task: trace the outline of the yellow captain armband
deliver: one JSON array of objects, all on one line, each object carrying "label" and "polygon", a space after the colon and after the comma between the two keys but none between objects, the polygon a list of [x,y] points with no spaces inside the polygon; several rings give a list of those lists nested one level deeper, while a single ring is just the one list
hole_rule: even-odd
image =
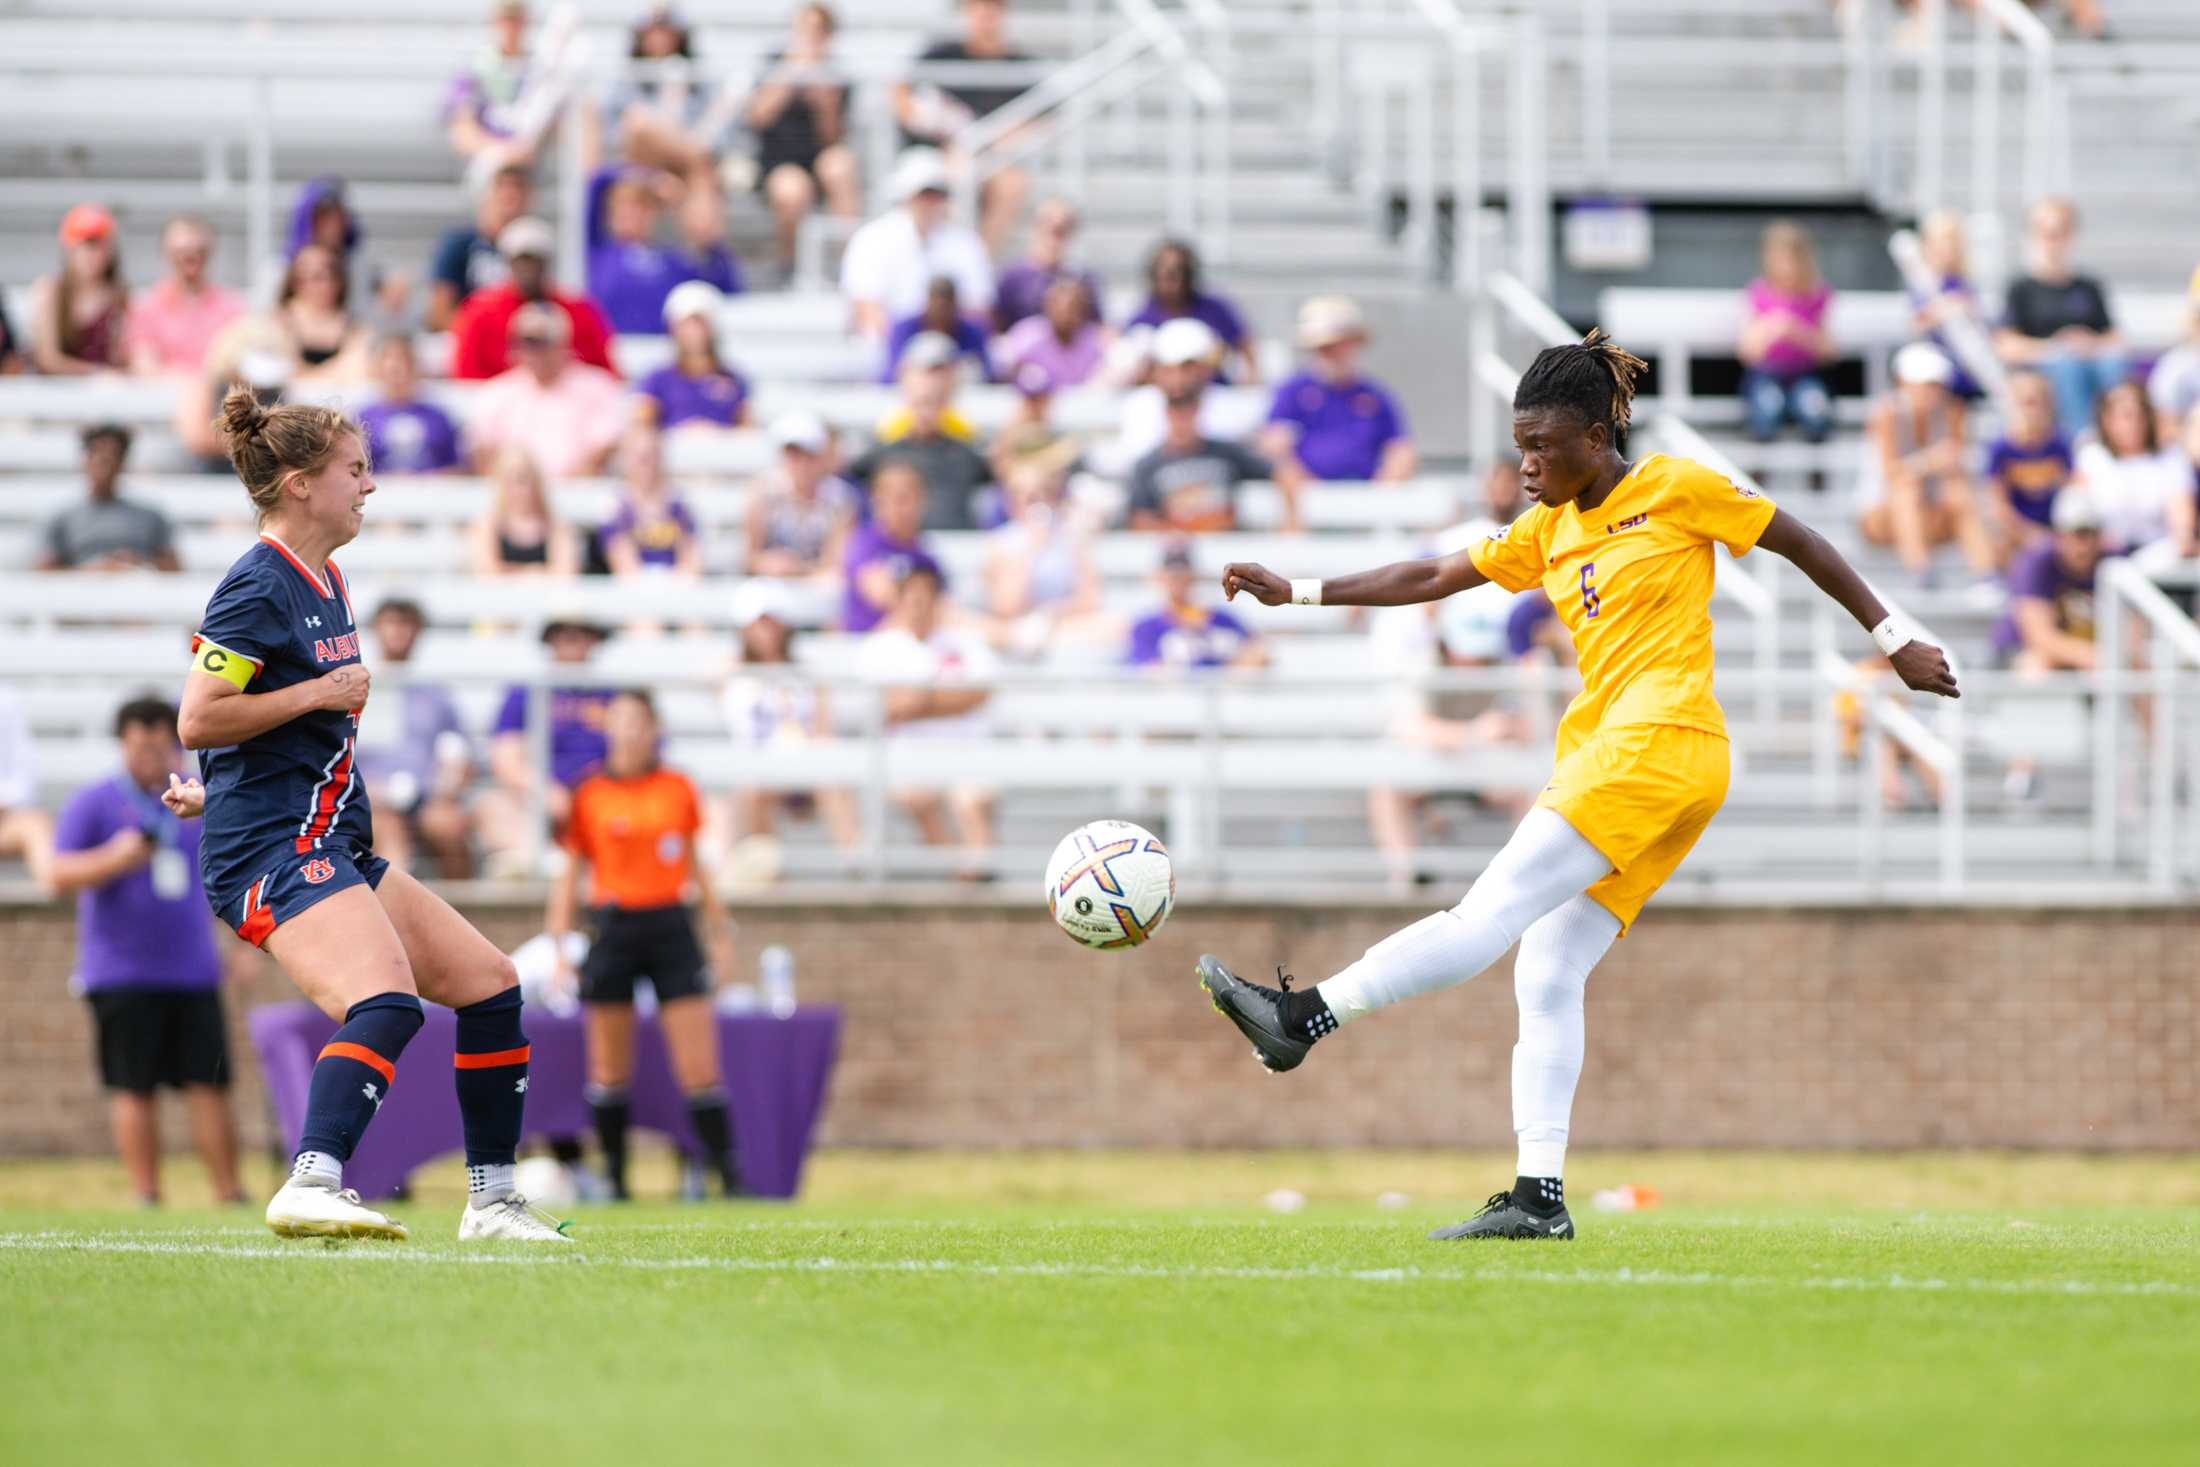
[{"label": "yellow captain armband", "polygon": [[204,638],[195,638],[193,668],[223,680],[242,692],[261,668],[259,662]]}]

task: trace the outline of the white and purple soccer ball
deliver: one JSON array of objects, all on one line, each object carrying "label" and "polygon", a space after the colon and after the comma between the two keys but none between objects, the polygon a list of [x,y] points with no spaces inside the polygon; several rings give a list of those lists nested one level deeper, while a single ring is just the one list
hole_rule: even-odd
[{"label": "white and purple soccer ball", "polygon": [[1046,906],[1059,927],[1077,942],[1099,951],[1138,947],[1159,930],[1173,908],[1175,889],[1173,866],[1163,842],[1132,822],[1108,819],[1087,823],[1063,838],[1047,864],[1045,883]]}]

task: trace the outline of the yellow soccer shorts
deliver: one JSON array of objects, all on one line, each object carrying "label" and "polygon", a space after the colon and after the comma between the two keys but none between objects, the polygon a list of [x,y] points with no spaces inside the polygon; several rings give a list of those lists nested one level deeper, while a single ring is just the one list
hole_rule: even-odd
[{"label": "yellow soccer shorts", "polygon": [[1680,726],[1637,724],[1596,731],[1571,751],[1561,748],[1552,779],[1536,803],[1559,815],[1611,862],[1613,873],[1588,888],[1586,894],[1613,913],[1624,931],[1685,858],[1725,800],[1731,773],[1729,742],[1723,735]]}]

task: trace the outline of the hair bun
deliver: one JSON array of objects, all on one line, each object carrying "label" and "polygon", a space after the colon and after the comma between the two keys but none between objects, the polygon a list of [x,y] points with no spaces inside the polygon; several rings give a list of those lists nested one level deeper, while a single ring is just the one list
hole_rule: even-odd
[{"label": "hair bun", "polygon": [[217,427],[224,439],[232,441],[251,437],[263,431],[269,418],[269,412],[250,387],[239,384],[232,387],[223,398]]}]

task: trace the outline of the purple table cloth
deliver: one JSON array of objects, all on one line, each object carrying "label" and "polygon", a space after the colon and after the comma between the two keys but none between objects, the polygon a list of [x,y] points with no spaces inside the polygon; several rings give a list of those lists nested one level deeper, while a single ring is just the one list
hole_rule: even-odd
[{"label": "purple table cloth", "polygon": [[[835,1007],[811,1005],[782,1020],[763,1014],[716,1014],[724,1080],[744,1182],[757,1195],[785,1198],[795,1196],[836,1055],[841,1013]],[[417,1167],[464,1145],[454,1085],[455,1016],[447,1008],[424,1003],[426,1022],[398,1062],[397,1075],[372,1126],[345,1169],[345,1183],[367,1198],[390,1197]],[[592,1136],[592,1119],[584,1097],[584,1044],[580,1018],[529,1008],[523,1021],[532,1050],[523,1136]],[[287,1148],[294,1149],[303,1124],[311,1069],[337,1026],[310,1003],[299,1001],[257,1008],[249,1014],[249,1027]],[[635,1067],[630,1089],[631,1124],[661,1131],[692,1157],[697,1149],[684,1098],[673,1077],[654,1015],[637,1017]]]}]

